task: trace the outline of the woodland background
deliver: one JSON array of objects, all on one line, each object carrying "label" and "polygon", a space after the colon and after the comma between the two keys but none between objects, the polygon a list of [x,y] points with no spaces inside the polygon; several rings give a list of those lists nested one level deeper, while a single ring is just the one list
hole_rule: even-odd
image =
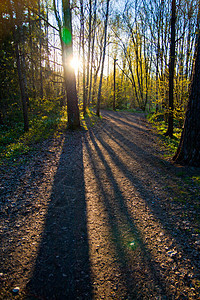
[{"label": "woodland background", "polygon": [[[71,2],[73,47],[74,55],[74,64],[79,106],[82,121],[86,114],[91,114],[99,101],[102,108],[145,112],[153,122],[157,122],[161,131],[166,132],[171,108],[169,102],[169,81],[170,49],[172,42],[171,30],[173,2],[175,11],[175,43],[173,91],[173,140],[168,139],[169,146],[175,151],[182,130],[188,99],[193,65],[198,24],[198,1],[185,0],[173,1],[168,0],[152,1],[145,0],[137,1],[81,0]],[[34,143],[52,134],[57,129],[67,125],[66,97],[63,70],[62,50],[59,33],[59,21],[62,27],[65,17],[62,4],[70,1],[30,0],[6,0],[0,3],[0,110],[1,156],[9,158],[19,154],[28,152]],[[20,67],[21,77],[18,75]]]}]

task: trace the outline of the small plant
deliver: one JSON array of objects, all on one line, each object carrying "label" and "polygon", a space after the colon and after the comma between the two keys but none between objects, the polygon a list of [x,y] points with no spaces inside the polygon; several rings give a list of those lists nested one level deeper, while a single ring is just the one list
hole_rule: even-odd
[{"label": "small plant", "polygon": [[192,179],[196,185],[197,184],[199,187],[200,185],[200,176],[193,176]]},{"label": "small plant", "polygon": [[[40,114],[34,115],[33,113],[29,123],[30,124],[30,128],[28,132],[24,132],[23,127],[23,123],[17,123],[14,127],[4,126],[0,126],[0,165],[3,160],[13,160],[15,161],[17,157],[23,154],[26,154],[34,149],[34,145],[46,139],[51,136],[59,137],[60,133],[66,130],[67,126],[67,108],[65,107],[56,109],[52,113],[53,103],[50,107],[48,113],[46,107],[49,102],[45,103],[45,110],[43,106],[43,111],[41,115]],[[86,130],[90,127],[94,125],[99,119],[95,114],[92,109],[87,109],[87,113],[84,117],[82,112],[80,115],[80,118],[82,127]]]},{"label": "small plant", "polygon": [[20,155],[25,154],[32,150],[34,148],[34,144],[39,142],[47,138],[51,135],[53,135],[55,131],[59,128],[59,126],[62,122],[61,113],[57,112],[48,116],[45,115],[41,116],[33,116],[29,123],[30,124],[30,128],[28,132],[23,132],[23,124],[21,123],[16,124],[15,127],[1,126],[0,131],[0,144],[1,142],[0,151],[0,162],[5,159],[7,160],[14,159]]},{"label": "small plant", "polygon": [[147,117],[147,118],[152,125],[153,125],[157,132],[161,141],[161,143],[164,147],[166,151],[167,152],[163,155],[166,156],[170,156],[174,154],[178,146],[181,135],[181,129],[177,127],[174,128],[173,140],[169,137],[164,135],[166,133],[167,129],[167,124],[164,119],[164,114],[162,113],[159,113],[155,114],[149,114]]}]

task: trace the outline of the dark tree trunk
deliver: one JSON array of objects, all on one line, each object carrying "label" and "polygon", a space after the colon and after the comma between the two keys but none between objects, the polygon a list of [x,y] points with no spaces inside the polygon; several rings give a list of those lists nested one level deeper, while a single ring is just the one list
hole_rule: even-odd
[{"label": "dark tree trunk", "polygon": [[173,137],[173,117],[174,103],[173,99],[174,85],[174,76],[175,56],[175,33],[176,13],[176,4],[175,0],[172,0],[172,7],[171,26],[171,35],[170,54],[169,73],[169,104],[168,123],[168,128],[166,133],[165,134],[166,136]]},{"label": "dark tree trunk", "polygon": [[63,27],[61,24],[61,20],[56,7],[56,1],[54,0],[53,3],[55,16],[58,24],[62,49],[62,54],[64,73],[65,86],[66,90],[67,98],[67,102],[68,124],[68,129],[75,129],[80,127],[79,109],[78,104],[78,99],[76,85],[76,81],[75,72],[70,63],[73,57],[72,38],[72,22],[71,17],[70,0],[62,0],[62,6],[64,19],[63,22]]},{"label": "dark tree trunk", "polygon": [[28,115],[27,100],[26,95],[24,82],[23,77],[23,73],[21,63],[20,61],[19,50],[17,42],[15,42],[15,49],[17,65],[18,76],[19,78],[19,83],[21,95],[22,106],[23,110],[24,126],[24,131],[28,131],[29,129]]},{"label": "dark tree trunk", "polygon": [[198,38],[196,46],[195,62],[193,70],[193,75],[191,84],[190,89],[188,106],[187,108],[184,125],[179,146],[175,155],[173,158],[174,161],[181,164],[185,164],[200,167],[200,37],[198,34]]},{"label": "dark tree trunk", "polygon": [[71,68],[66,66],[64,73],[65,78],[65,82],[67,97],[67,103],[68,123],[68,128],[71,129],[75,129],[80,127],[79,113],[78,100],[76,88],[76,80],[74,70]]},{"label": "dark tree trunk", "polygon": [[32,92],[32,96],[35,100],[36,99],[36,95],[35,78],[34,68],[33,57],[33,45],[32,34],[32,30],[31,17],[30,8],[28,8],[28,15],[29,31],[29,39],[30,55],[30,59],[31,65],[30,63],[31,74],[31,78]]},{"label": "dark tree trunk", "polygon": [[[28,113],[27,100],[28,96],[26,92],[26,76],[25,71],[23,68],[23,58],[20,59],[19,44],[19,42],[23,42],[22,26],[23,22],[23,14],[22,16],[23,10],[20,2],[18,2],[14,3],[14,7],[13,9],[10,0],[9,2],[11,22],[13,30],[14,46],[15,48],[16,62],[18,74],[19,84],[21,96],[22,107],[23,111],[24,127],[24,131],[28,131],[29,129]],[[18,21],[18,26],[16,27],[13,16],[15,12],[16,16],[16,20]],[[20,36],[17,36],[17,30],[18,31],[18,35]]]},{"label": "dark tree trunk", "polygon": [[26,72],[25,55],[26,55],[25,52],[25,46],[24,48],[25,42],[25,38],[24,29],[22,33],[21,31],[21,38],[20,38],[22,43],[21,56],[20,54],[21,58],[21,62],[22,70],[23,80],[25,91],[25,96],[28,108],[30,105],[28,93],[28,86]]},{"label": "dark tree trunk", "polygon": [[114,59],[114,92],[113,105],[113,109],[115,112],[116,108],[116,63],[117,59]]},{"label": "dark tree trunk", "polygon": [[43,96],[43,80],[42,63],[42,41],[41,34],[42,36],[42,31],[41,16],[40,17],[41,11],[40,4],[40,0],[38,0],[38,6],[39,22],[39,47],[40,59],[39,57],[40,65],[40,97],[42,100]]},{"label": "dark tree trunk", "polygon": [[3,125],[4,124],[3,119],[3,115],[1,111],[0,114],[0,125]]},{"label": "dark tree trunk", "polygon": [[91,56],[91,60],[89,80],[89,92],[88,105],[90,105],[92,98],[91,100],[92,96],[92,84],[93,78],[92,78],[94,59],[94,53],[95,39],[96,31],[95,33],[96,21],[97,4],[97,0],[95,0],[94,7],[94,11],[93,28],[92,27],[93,31],[92,43]]},{"label": "dark tree trunk", "polygon": [[75,129],[79,127],[80,127],[79,109],[78,104],[78,99],[76,87],[76,83],[75,72],[73,68],[72,68],[70,64],[73,57],[72,38],[72,22],[71,17],[70,0],[63,0],[63,5],[64,25],[62,39],[63,60],[65,83],[66,87],[67,99],[68,124],[68,129]]}]

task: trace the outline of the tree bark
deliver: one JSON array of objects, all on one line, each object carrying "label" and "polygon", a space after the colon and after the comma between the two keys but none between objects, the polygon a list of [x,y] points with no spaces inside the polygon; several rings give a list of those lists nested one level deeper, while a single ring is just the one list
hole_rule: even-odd
[{"label": "tree bark", "polygon": [[20,61],[19,48],[18,44],[15,38],[15,49],[17,65],[18,76],[19,78],[19,83],[21,95],[22,106],[23,110],[24,126],[24,131],[28,131],[29,129],[28,113],[27,102],[25,88],[23,77],[23,73],[21,63]]},{"label": "tree bark", "polygon": [[31,71],[31,78],[32,92],[32,96],[35,100],[36,99],[36,95],[35,78],[34,67],[33,60],[34,62],[33,55],[33,47],[32,32],[31,15],[30,8],[28,8],[28,15],[29,31],[29,41],[30,53],[30,57],[31,65],[30,63],[31,67],[30,65]]},{"label": "tree bark", "polygon": [[86,95],[87,103],[89,103],[88,95],[89,85],[89,81],[90,67],[90,63],[91,47],[91,35],[92,31],[91,33],[92,27],[92,0],[89,0],[89,27],[88,42],[88,46],[87,63],[87,68],[86,85]]},{"label": "tree bark", "polygon": [[40,66],[40,97],[42,100],[43,96],[43,80],[42,63],[42,40],[41,36],[42,32],[41,15],[40,17],[41,13],[40,0],[38,0],[38,6],[39,22],[39,50],[40,56],[39,60]]},{"label": "tree bark", "polygon": [[53,2],[55,16],[58,24],[61,43],[62,49],[62,55],[64,74],[64,78],[67,97],[67,102],[68,124],[68,129],[75,129],[80,127],[80,119],[79,114],[78,99],[76,87],[76,81],[75,72],[70,63],[73,57],[72,36],[72,22],[71,17],[70,0],[62,0],[63,18],[64,16],[63,27],[61,24],[61,20],[57,10],[55,0]]},{"label": "tree bark", "polygon": [[110,0],[107,0],[106,16],[105,21],[104,38],[103,56],[102,61],[102,65],[100,77],[99,88],[98,92],[97,105],[96,114],[99,118],[100,114],[100,105],[101,91],[103,76],[104,63],[105,59],[106,48],[107,32],[108,19],[109,11],[109,4]]},{"label": "tree bark", "polygon": [[86,75],[85,64],[85,39],[84,20],[84,15],[83,4],[83,0],[80,0],[80,7],[81,13],[80,17],[81,29],[81,43],[83,59],[83,113],[85,116],[86,112],[86,80],[85,76]]},{"label": "tree bark", "polygon": [[[23,11],[22,7],[20,3],[14,3],[13,9],[11,3],[12,2],[9,2],[10,12],[11,22],[13,30],[14,46],[15,48],[16,62],[18,74],[19,84],[21,96],[22,107],[23,111],[24,127],[24,131],[28,131],[29,129],[28,111],[27,102],[27,98],[28,96],[26,92],[26,76],[25,71],[23,68],[23,63],[21,59],[20,58],[19,45],[19,41],[23,43],[22,33],[23,15]],[[16,15],[16,19],[18,23],[18,24],[17,28],[13,18],[14,12]],[[16,28],[18,29],[19,37],[17,37],[17,33]]]},{"label": "tree bark", "polygon": [[97,0],[95,0],[94,7],[94,11],[93,28],[93,36],[92,41],[91,58],[90,73],[89,78],[90,76],[89,83],[89,90],[88,105],[90,105],[92,98],[91,100],[92,94],[92,78],[93,80],[92,76],[94,56],[94,52],[95,38],[96,34],[95,30],[96,24],[96,20],[97,4]]},{"label": "tree bark", "polygon": [[117,59],[115,57],[114,62],[114,92],[113,105],[113,109],[115,112],[116,108],[116,63]]},{"label": "tree bark", "polygon": [[173,118],[174,102],[173,97],[174,99],[174,94],[173,96],[174,90],[174,76],[175,56],[175,33],[176,13],[176,4],[175,0],[172,0],[172,7],[171,26],[171,35],[170,54],[169,73],[169,104],[168,123],[168,128],[166,133],[165,134],[166,136],[173,137]]},{"label": "tree bark", "polygon": [[176,162],[181,164],[195,166],[200,167],[200,108],[200,36],[198,33],[198,37],[196,47],[195,60],[191,85],[190,87],[189,100],[185,118],[184,126],[181,137],[179,145],[176,153],[173,159]]},{"label": "tree bark", "polygon": [[[70,5],[70,0],[62,0],[63,6],[64,22],[64,26],[63,37],[62,41],[63,59],[64,73],[66,89],[67,97],[67,101],[68,123],[68,128],[71,129],[75,129],[79,127],[80,127],[79,109],[78,104],[78,99],[76,87],[76,83],[75,72],[73,68],[71,67],[70,63],[73,57],[72,36],[72,25]],[[69,35],[69,38],[65,35]]]}]

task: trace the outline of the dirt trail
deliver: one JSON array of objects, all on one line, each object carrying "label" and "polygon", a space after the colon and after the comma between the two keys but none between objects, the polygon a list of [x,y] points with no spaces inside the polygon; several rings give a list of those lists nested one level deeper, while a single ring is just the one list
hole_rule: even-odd
[{"label": "dirt trail", "polygon": [[[15,170],[9,170],[2,177],[2,182],[10,186],[9,194],[5,189],[2,200],[0,233],[1,231],[1,263],[0,276],[2,299],[147,299],[200,299],[200,254],[200,235],[195,221],[199,216],[199,194],[199,190],[195,191],[195,204],[188,201],[178,201],[184,197],[179,195],[182,187],[184,192],[182,179],[179,175],[180,169],[161,159],[160,151],[156,145],[154,134],[146,120],[138,114],[109,112],[103,112],[103,121],[97,126],[85,132],[69,132],[59,138],[52,140],[40,154],[35,156],[29,165]],[[20,287],[19,295],[14,296],[11,289],[16,286]]]}]

